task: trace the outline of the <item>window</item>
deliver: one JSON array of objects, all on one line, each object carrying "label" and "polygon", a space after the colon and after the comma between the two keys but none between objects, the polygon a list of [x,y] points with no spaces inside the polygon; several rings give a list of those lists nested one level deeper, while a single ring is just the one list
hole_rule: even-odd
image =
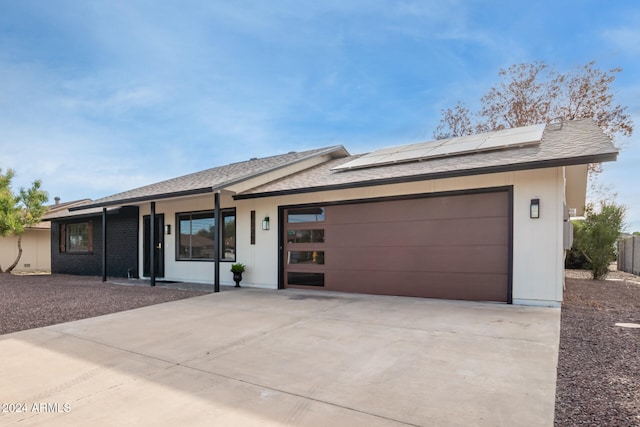
[{"label": "window", "polygon": [[256,241],[256,212],[255,210],[251,210],[250,215],[250,243],[251,245],[255,245]]},{"label": "window", "polygon": [[60,224],[60,253],[89,253],[93,251],[93,232],[92,221],[87,222],[67,224]]},{"label": "window", "polygon": [[324,287],[325,279],[326,258],[325,252],[329,235],[325,233],[326,208],[317,206],[302,206],[288,209],[283,213],[286,220],[286,233],[283,244],[284,254],[284,286],[299,286],[303,287],[310,286]]},{"label": "window", "polygon": [[289,251],[287,259],[288,259],[288,264],[311,264],[324,265],[324,251]]},{"label": "window", "polygon": [[287,219],[288,223],[296,223],[319,222],[323,222],[325,219],[325,209],[318,207],[307,207],[309,208],[289,209],[287,215]]},{"label": "window", "polygon": [[222,260],[235,261],[236,255],[235,256],[236,244],[236,223],[235,210],[233,211],[222,211],[221,215],[223,219],[223,226],[221,239],[222,247]]},{"label": "window", "polygon": [[[216,225],[213,211],[207,211],[205,212],[183,213],[177,215],[178,232],[175,234],[178,241],[177,260],[215,260],[215,231]],[[221,214],[223,224],[220,242],[221,246],[221,260],[235,261],[235,241],[236,237],[235,224],[235,210],[223,210]]]},{"label": "window", "polygon": [[324,229],[305,229],[301,230],[287,230],[287,243],[324,243]]},{"label": "window", "polygon": [[319,286],[324,287],[324,273],[312,273],[292,272],[287,273],[287,281],[289,285]]}]

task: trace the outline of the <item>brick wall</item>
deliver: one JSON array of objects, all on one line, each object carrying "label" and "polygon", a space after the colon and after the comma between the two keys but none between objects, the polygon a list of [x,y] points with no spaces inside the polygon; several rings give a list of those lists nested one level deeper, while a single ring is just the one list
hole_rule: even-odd
[{"label": "brick wall", "polygon": [[[81,275],[102,276],[102,217],[100,213],[94,216],[52,221],[51,234],[51,273]],[[116,212],[107,214],[107,275],[111,277],[127,277],[129,268],[134,271],[133,275],[137,275],[138,257],[138,207],[123,207]],[[93,249],[90,253],[75,253],[61,252],[60,243],[61,225],[92,221]]]}]

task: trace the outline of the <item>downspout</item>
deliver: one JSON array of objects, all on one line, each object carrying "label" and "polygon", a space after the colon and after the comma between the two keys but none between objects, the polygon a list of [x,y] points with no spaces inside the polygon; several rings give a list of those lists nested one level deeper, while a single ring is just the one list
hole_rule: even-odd
[{"label": "downspout", "polygon": [[220,193],[219,191],[214,194],[214,224],[215,228],[214,235],[214,292],[219,292],[220,290],[220,249],[220,232],[221,228],[220,213]]},{"label": "downspout", "polygon": [[107,218],[107,208],[103,206],[102,215],[102,282],[106,282],[107,274],[107,232],[106,234],[107,228],[106,224]]},{"label": "downspout", "polygon": [[155,257],[155,209],[156,207],[155,202],[150,202],[150,231],[149,235],[150,243],[149,241],[150,247],[149,255],[150,285],[152,286],[156,286]]}]

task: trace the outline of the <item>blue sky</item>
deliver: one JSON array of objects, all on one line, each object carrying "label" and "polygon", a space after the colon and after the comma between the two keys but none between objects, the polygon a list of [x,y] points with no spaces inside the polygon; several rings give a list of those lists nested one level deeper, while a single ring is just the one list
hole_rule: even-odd
[{"label": "blue sky", "polygon": [[393,1],[327,0],[320,2],[282,1],[88,1],[0,0],[0,168],[17,170],[16,186],[25,186],[38,177],[49,194],[67,200],[95,198],[215,166],[246,159],[339,144],[356,154],[387,146],[430,140],[442,110],[463,99],[472,109],[485,91],[498,81],[497,71],[516,63],[543,60],[562,72],[595,59],[601,69],[624,68],[613,85],[617,103],[627,106],[637,128],[634,137],[616,140],[623,149],[617,162],[606,164],[599,181],[618,193],[617,201],[628,206],[627,229],[640,231],[640,79],[640,2],[621,0],[604,4],[600,1]]}]

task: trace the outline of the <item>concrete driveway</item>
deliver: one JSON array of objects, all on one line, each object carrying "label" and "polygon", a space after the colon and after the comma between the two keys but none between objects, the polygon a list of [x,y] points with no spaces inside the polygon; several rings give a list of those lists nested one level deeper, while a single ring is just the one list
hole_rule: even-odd
[{"label": "concrete driveway", "polygon": [[0,425],[111,426],[115,425],[156,426],[277,426],[284,425],[307,426],[551,426],[553,422],[560,316],[560,309],[509,306],[495,304],[288,290],[240,289],[42,328],[0,336]]}]

